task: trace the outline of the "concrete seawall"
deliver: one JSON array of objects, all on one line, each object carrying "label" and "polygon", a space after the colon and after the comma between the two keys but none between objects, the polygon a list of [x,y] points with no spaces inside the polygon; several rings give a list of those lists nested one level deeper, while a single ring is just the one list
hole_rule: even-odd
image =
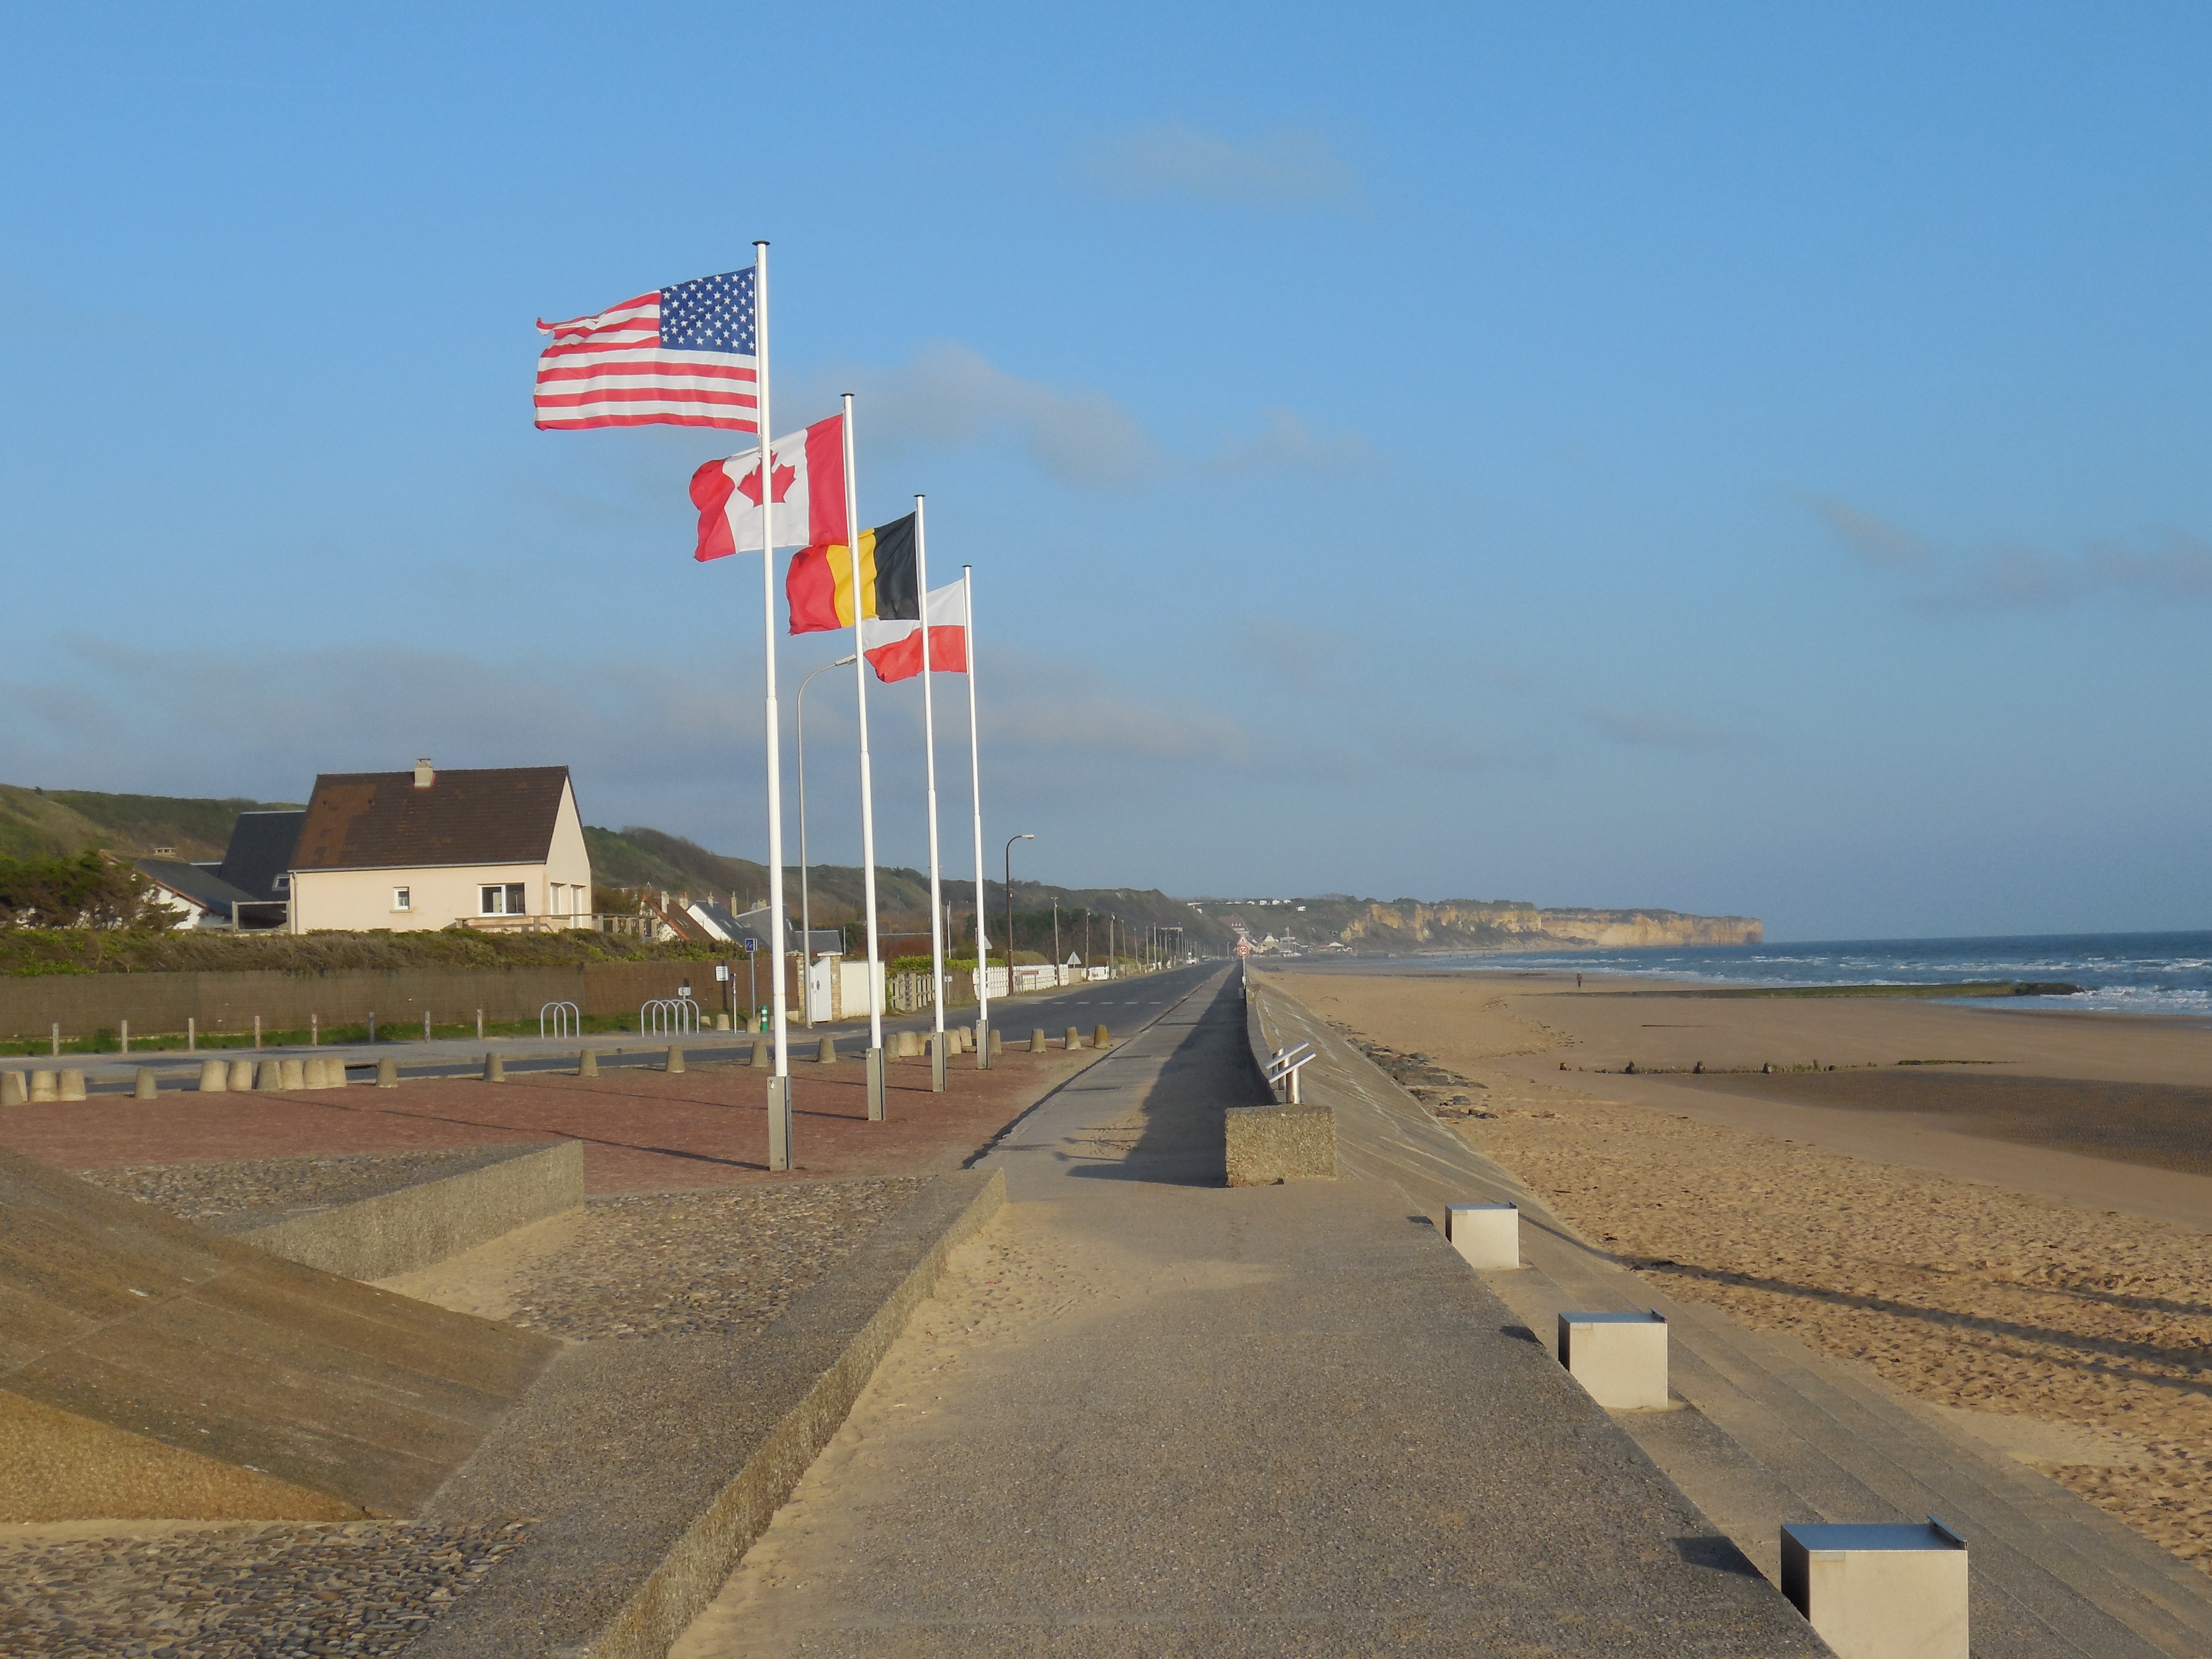
[{"label": "concrete seawall", "polygon": [[519,1227],[580,1207],[585,1200],[581,1143],[569,1140],[550,1145],[489,1147],[452,1173],[270,1221],[250,1212],[210,1229],[307,1267],[354,1280],[377,1280],[430,1266]]}]

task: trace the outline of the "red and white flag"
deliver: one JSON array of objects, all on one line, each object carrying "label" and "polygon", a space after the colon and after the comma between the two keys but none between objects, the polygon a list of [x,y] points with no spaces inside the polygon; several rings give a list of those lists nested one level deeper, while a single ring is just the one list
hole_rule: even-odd
[{"label": "red and white flag", "polygon": [[[879,680],[890,682],[918,676],[922,671],[922,623],[912,619],[881,620],[869,617],[860,623],[863,654],[873,667]],[[928,627],[929,666],[933,672],[966,672],[968,669],[966,592],[964,584],[957,582],[928,592],[926,608]]]},{"label": "red and white flag", "polygon": [[[812,546],[848,542],[842,414],[773,441],[770,530],[773,546]],[[690,496],[700,514],[695,558],[703,562],[734,553],[762,550],[760,451],[757,448],[701,465],[691,477]]]}]

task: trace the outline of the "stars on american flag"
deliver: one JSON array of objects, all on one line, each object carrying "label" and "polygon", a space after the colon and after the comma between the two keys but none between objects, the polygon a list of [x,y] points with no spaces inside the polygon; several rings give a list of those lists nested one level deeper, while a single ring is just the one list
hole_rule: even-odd
[{"label": "stars on american flag", "polygon": [[659,326],[661,347],[672,350],[709,350],[750,356],[755,354],[753,291],[754,271],[747,268],[673,285],[661,290]]}]

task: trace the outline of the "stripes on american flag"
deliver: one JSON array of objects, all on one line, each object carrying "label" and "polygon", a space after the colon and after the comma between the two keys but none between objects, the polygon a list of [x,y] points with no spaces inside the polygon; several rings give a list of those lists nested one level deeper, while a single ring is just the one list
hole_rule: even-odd
[{"label": "stripes on american flag", "polygon": [[635,298],[595,315],[537,326],[552,337],[538,359],[535,392],[536,425],[542,429],[577,429],[659,423],[709,426],[749,432],[757,431],[753,270],[747,269],[681,283]]}]

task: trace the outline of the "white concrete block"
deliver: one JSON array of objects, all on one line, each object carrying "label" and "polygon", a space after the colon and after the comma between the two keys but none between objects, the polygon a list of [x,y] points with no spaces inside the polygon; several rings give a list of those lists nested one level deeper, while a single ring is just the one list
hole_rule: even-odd
[{"label": "white concrete block", "polygon": [[1472,1267],[1479,1269],[1514,1269],[1522,1266],[1519,1248],[1520,1212],[1513,1204],[1469,1203],[1447,1206],[1445,1230],[1447,1239]]},{"label": "white concrete block", "polygon": [[1561,1312],[1558,1316],[1558,1360],[1601,1406],[1610,1410],[1666,1409],[1668,1406],[1668,1353],[1667,1322],[1656,1310],[1644,1313]]},{"label": "white concrete block", "polygon": [[1932,1516],[1926,1524],[1787,1524],[1781,1530],[1781,1572],[1784,1592],[1840,1659],[1969,1659],[1968,1553],[1963,1540]]}]

